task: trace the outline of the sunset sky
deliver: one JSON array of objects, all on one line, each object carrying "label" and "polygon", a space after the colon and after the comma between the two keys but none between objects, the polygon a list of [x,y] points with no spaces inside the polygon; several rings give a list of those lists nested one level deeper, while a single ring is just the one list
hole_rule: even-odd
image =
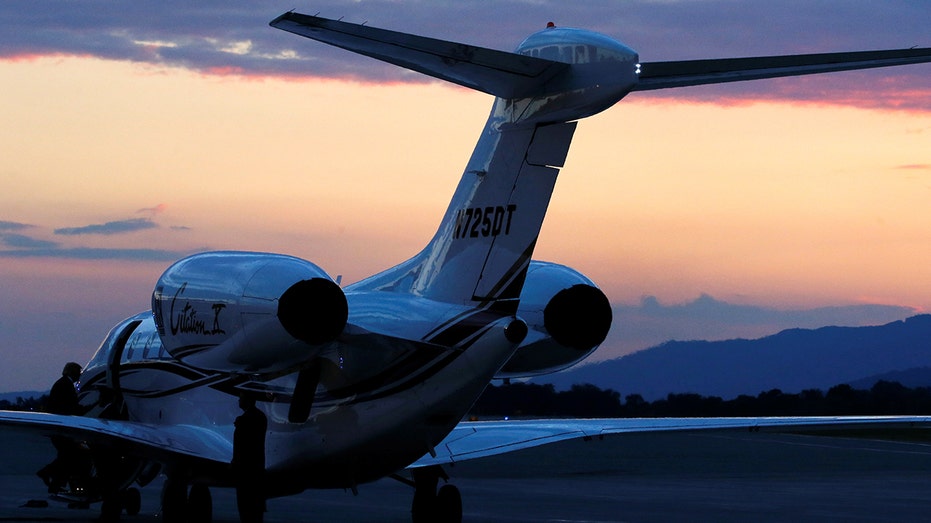
[{"label": "sunset sky", "polygon": [[[309,259],[349,284],[415,254],[434,232],[490,109],[492,97],[441,83],[268,27],[269,20],[294,6],[300,12],[507,50],[548,22],[602,31],[636,49],[645,61],[931,46],[928,5],[920,2],[739,2],[723,0],[557,2],[516,0],[484,2],[323,1],[305,5],[239,2],[5,2],[0,5],[0,287],[0,391],[47,389],[67,360],[85,362],[114,323],[147,308],[154,283],[171,261],[198,251],[228,249],[279,252]],[[615,326],[599,357],[612,357],[673,338],[757,337],[795,326],[879,324],[931,309],[931,64],[896,68],[632,94],[607,111],[580,123],[552,200],[534,258],[575,266],[602,286],[616,308]]]}]

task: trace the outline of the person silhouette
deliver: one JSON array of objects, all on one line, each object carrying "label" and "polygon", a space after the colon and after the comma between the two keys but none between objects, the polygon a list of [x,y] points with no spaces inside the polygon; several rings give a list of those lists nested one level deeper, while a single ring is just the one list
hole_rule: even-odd
[{"label": "person silhouette", "polygon": [[256,406],[255,399],[244,393],[239,397],[239,407],[244,411],[234,422],[233,452],[232,465],[237,495],[237,503],[241,523],[261,523],[264,517],[265,501],[263,482],[265,470],[265,440],[267,428],[267,418]]},{"label": "person silhouette", "polygon": [[[77,444],[72,440],[58,435],[49,437],[57,451],[57,455],[55,459],[36,473],[48,487],[48,493],[58,493],[68,482],[69,476],[74,471],[80,450]],[[80,378],[82,368],[77,362],[67,362],[62,371],[62,375],[53,385],[50,391],[46,409],[49,413],[63,415],[75,415],[79,413],[79,407],[77,393],[75,385]]]}]

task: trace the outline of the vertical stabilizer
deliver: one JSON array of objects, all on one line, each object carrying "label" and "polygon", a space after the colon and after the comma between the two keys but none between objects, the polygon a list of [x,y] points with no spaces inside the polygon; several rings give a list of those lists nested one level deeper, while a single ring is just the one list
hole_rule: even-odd
[{"label": "vertical stabilizer", "polygon": [[[564,163],[575,128],[576,122],[546,124],[502,125],[494,109],[435,236],[422,252],[401,266],[357,284],[364,288],[409,292],[440,301],[481,304],[496,303],[505,310],[516,306],[524,279],[555,183],[559,169]],[[495,107],[507,105],[507,101],[498,98]]]},{"label": "vertical stabilizer", "polygon": [[464,299],[479,302],[517,300],[557,177],[559,167],[563,166],[576,123],[572,122],[511,129],[504,131],[486,130],[476,149],[437,234],[426,250],[424,269],[414,287],[414,291],[442,301],[460,301]]}]

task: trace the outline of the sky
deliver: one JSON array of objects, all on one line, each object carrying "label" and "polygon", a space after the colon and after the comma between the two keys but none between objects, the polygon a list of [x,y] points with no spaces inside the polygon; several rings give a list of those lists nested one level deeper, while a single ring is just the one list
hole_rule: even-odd
[{"label": "sky", "polygon": [[[275,6],[273,2],[149,2],[12,0],[0,4],[0,340],[0,391],[47,389],[67,360],[87,361],[112,325],[148,307],[154,283],[172,261],[195,252],[226,249],[277,252],[306,258],[349,284],[415,254],[432,237],[490,109],[492,98],[268,27],[268,22],[287,9],[509,51],[548,22],[604,32],[638,51],[642,62],[652,61],[931,46],[927,4],[908,1],[820,1],[742,2],[730,0],[549,1],[331,1]],[[535,258],[573,266],[602,286],[616,310],[613,331],[594,359],[614,357],[671,339],[720,339],[763,336],[784,328],[881,324],[931,310],[931,65],[914,66],[632,94],[605,112],[580,122],[538,242]]]}]

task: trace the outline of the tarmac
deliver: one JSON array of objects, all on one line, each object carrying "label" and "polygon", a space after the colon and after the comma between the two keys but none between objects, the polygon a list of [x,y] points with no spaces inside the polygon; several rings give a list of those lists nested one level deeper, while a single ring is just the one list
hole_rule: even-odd
[{"label": "tarmac", "polygon": [[[865,439],[735,432],[722,434],[662,434],[627,436],[600,440],[567,442],[488,459],[461,463],[447,470],[463,496],[464,522],[657,522],[682,521],[746,522],[821,521],[931,521],[931,444],[881,441]],[[342,491],[309,491],[295,496],[268,500],[265,522],[410,522],[411,488],[393,479],[385,479],[359,487],[358,495]],[[31,472],[43,465],[20,462],[29,453],[5,451],[0,466],[0,521],[94,521],[100,508],[70,509],[64,504],[48,500],[43,483]],[[142,490],[142,513],[122,518],[128,522],[159,522],[161,477]],[[238,522],[233,490],[213,488],[214,522]],[[46,508],[25,508],[28,501],[49,501]]]}]

